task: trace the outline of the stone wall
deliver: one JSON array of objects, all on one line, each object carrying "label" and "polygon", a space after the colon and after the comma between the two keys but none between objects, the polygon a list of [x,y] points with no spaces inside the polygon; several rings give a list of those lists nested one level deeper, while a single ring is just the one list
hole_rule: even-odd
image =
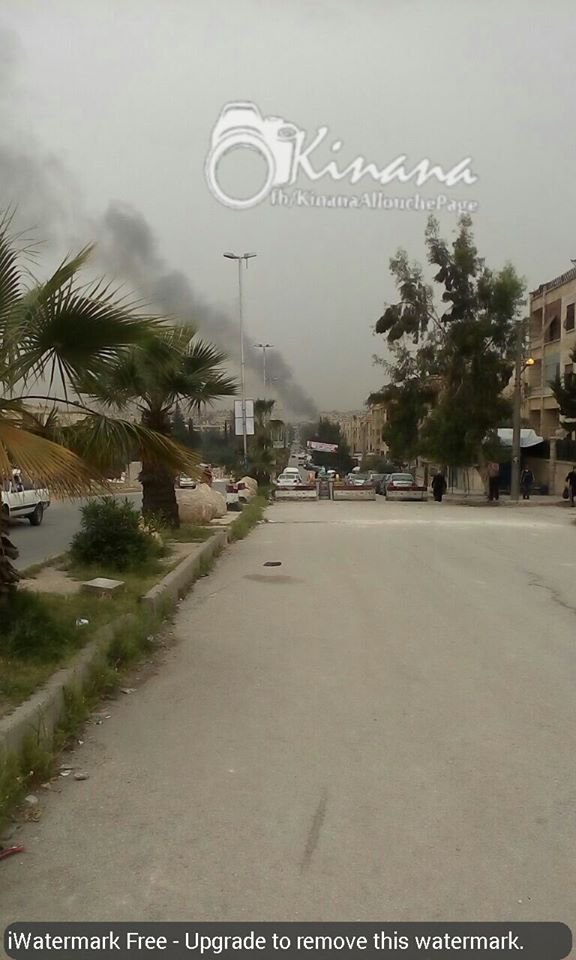
[{"label": "stone wall", "polygon": [[533,457],[525,457],[525,464],[531,469],[534,475],[536,486],[547,485],[551,496],[561,496],[565,485],[565,477],[573,469],[574,463],[562,460],[552,461],[548,459]]}]

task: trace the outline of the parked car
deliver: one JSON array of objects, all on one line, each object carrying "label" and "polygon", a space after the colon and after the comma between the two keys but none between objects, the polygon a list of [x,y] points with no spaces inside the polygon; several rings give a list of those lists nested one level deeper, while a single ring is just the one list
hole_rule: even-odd
[{"label": "parked car", "polygon": [[0,496],[3,519],[12,519],[27,518],[32,526],[38,526],[42,523],[44,512],[50,505],[50,495],[47,488],[36,488],[22,479],[19,473],[15,471],[13,477],[2,485]]},{"label": "parked car", "polygon": [[239,484],[228,478],[222,479],[214,479],[212,485],[212,489],[224,496],[226,500],[228,510],[233,510],[237,511],[242,509],[242,504],[240,500]]},{"label": "parked car", "polygon": [[179,488],[195,489],[197,484],[193,478],[183,475],[178,477],[177,483]]},{"label": "parked car", "polygon": [[276,478],[276,485],[282,487],[293,487],[301,485],[303,482],[298,468],[286,467],[282,473]]},{"label": "parked car", "polygon": [[370,482],[374,484],[377,492],[380,484],[384,477],[384,474],[380,473],[370,472],[369,474]]},{"label": "parked car", "polygon": [[350,485],[357,486],[369,486],[373,483],[368,473],[353,472],[348,475],[347,481]]},{"label": "parked car", "polygon": [[376,482],[376,490],[377,494],[384,496],[386,495],[386,484],[390,481],[391,474],[383,474],[381,475],[377,475],[381,478]]},{"label": "parked car", "polygon": [[250,486],[246,484],[242,481],[238,481],[236,484],[238,491],[239,501],[241,505],[246,504],[257,494]]},{"label": "parked car", "polygon": [[387,500],[427,500],[427,487],[417,483],[413,475],[404,473],[396,473],[390,475],[389,479],[385,486],[385,495]]}]

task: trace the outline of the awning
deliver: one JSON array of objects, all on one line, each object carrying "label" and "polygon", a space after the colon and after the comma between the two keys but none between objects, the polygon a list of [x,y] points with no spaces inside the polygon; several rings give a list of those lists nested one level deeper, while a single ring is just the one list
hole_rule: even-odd
[{"label": "awning", "polygon": [[[544,438],[537,435],[535,431],[531,429],[521,429],[520,434],[520,444],[521,448],[527,448],[532,447],[544,442]],[[498,437],[503,445],[511,447],[513,444],[513,428],[498,428],[497,433]]]}]

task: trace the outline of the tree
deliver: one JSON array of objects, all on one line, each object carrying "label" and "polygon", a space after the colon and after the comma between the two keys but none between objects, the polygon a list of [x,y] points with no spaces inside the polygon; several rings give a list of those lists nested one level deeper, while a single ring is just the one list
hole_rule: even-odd
[{"label": "tree", "polygon": [[325,418],[320,418],[317,424],[309,424],[304,427],[301,434],[304,444],[310,441],[335,444],[339,447],[336,453],[326,453],[319,451],[311,451],[316,465],[329,469],[333,469],[342,474],[348,473],[354,465],[347,441],[342,432],[339,424]]},{"label": "tree", "polygon": [[269,485],[273,473],[277,470],[278,460],[273,440],[273,426],[281,422],[271,418],[275,404],[274,400],[257,399],[254,404],[255,428],[254,436],[249,445],[249,470],[259,484]]},{"label": "tree", "polygon": [[[151,462],[161,462],[176,470],[189,463],[185,450],[148,428],[118,417],[110,418],[89,406],[81,385],[87,375],[97,381],[113,362],[117,362],[143,340],[152,338],[160,327],[157,318],[146,317],[102,280],[87,286],[79,282],[78,275],[91,253],[91,246],[63,262],[43,284],[34,279],[26,263],[34,251],[10,234],[10,218],[0,218],[0,478],[10,478],[12,467],[17,465],[32,482],[70,496],[106,489],[105,468],[111,459],[135,447],[146,453]],[[55,406],[59,402],[78,412],[82,419],[75,427],[61,428],[55,413],[41,423],[30,410],[30,404],[39,401]],[[0,593],[6,595],[19,578],[10,561],[15,558],[15,550],[4,532],[0,540]],[[49,381],[49,388],[43,391],[38,385]]]},{"label": "tree", "polygon": [[[220,368],[226,358],[215,347],[198,339],[194,327],[188,326],[165,326],[112,362],[99,378],[91,377],[85,381],[84,387],[94,399],[110,408],[132,406],[139,412],[143,426],[164,437],[172,437],[173,414],[179,406],[190,410],[199,410],[219,397],[235,395],[237,385]],[[143,515],[163,518],[164,522],[173,527],[179,526],[178,507],[174,485],[174,470],[168,465],[144,455],[142,461]]]},{"label": "tree", "polygon": [[[561,425],[572,436],[576,431],[576,375],[573,373],[568,373],[562,377],[558,374],[556,378],[550,384],[553,393],[560,410],[560,414],[562,418]],[[570,359],[574,365],[576,362],[576,348],[570,353]]]},{"label": "tree", "polygon": [[424,281],[422,267],[410,263],[405,251],[399,251],[389,264],[400,294],[399,302],[388,306],[376,324],[376,332],[384,335],[389,346],[397,348],[392,381],[386,389],[392,408],[388,442],[406,450],[410,449],[444,464],[466,466],[480,461],[486,437],[497,428],[509,411],[509,403],[501,395],[512,374],[515,345],[515,322],[522,300],[524,284],[510,264],[497,272],[490,270],[479,256],[473,239],[471,218],[461,217],[456,238],[451,245],[440,237],[438,223],[433,217],[429,220],[425,236],[429,262],[435,271],[433,277],[445,310],[436,310],[433,288]]}]

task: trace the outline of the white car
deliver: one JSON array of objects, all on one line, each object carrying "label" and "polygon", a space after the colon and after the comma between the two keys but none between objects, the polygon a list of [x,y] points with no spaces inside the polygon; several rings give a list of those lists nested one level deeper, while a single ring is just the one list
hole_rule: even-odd
[{"label": "white car", "polygon": [[50,505],[50,495],[48,489],[39,489],[27,484],[12,479],[4,484],[0,494],[3,519],[7,520],[12,519],[27,518],[32,526],[38,526],[42,523],[44,512]]},{"label": "white car", "polygon": [[427,487],[417,483],[412,474],[406,474],[396,473],[391,474],[384,487],[386,500],[427,500]]},{"label": "white car", "polygon": [[193,478],[183,475],[178,478],[178,487],[182,489],[195,489],[197,484]]},{"label": "white car", "polygon": [[212,489],[224,496],[226,500],[228,510],[242,510],[242,505],[240,499],[239,485],[230,479],[215,479],[212,483]]},{"label": "white car", "polygon": [[302,480],[300,475],[300,471],[296,468],[287,467],[276,479],[276,485],[280,487],[294,487],[302,484]]}]

